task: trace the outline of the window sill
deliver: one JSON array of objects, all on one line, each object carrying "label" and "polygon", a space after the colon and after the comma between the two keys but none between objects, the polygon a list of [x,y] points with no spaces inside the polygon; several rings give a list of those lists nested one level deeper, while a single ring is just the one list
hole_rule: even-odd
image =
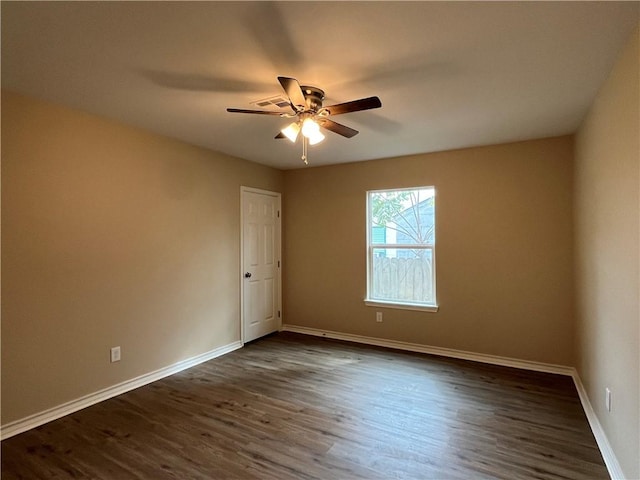
[{"label": "window sill", "polygon": [[393,302],[389,301],[364,299],[364,301],[366,306],[408,310],[418,311],[433,312],[437,312],[439,308],[437,305],[427,305],[409,304]]}]

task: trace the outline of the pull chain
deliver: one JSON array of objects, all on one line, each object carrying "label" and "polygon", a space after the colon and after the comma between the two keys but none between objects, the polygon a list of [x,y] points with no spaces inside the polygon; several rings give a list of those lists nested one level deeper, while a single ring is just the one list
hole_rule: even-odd
[{"label": "pull chain", "polygon": [[302,136],[303,151],[301,159],[302,159],[305,165],[308,165],[307,150],[307,138],[304,136]]}]

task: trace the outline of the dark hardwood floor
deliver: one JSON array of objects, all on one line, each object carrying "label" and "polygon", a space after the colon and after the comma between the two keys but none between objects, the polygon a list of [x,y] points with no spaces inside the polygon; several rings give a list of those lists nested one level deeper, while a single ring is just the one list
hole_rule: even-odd
[{"label": "dark hardwood floor", "polygon": [[407,353],[287,333],[281,333],[258,340],[235,352],[96,405],[2,442],[2,479],[214,479],[218,478],[329,479],[598,479],[609,478],[571,378],[426,355]]}]

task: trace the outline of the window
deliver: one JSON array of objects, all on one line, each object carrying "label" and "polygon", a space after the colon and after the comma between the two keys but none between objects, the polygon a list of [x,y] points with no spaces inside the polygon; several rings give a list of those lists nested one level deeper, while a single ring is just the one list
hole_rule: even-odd
[{"label": "window", "polygon": [[435,187],[418,187],[410,189],[368,191],[367,196],[367,295],[365,302],[369,305],[381,305],[389,307],[437,311],[435,280]]}]

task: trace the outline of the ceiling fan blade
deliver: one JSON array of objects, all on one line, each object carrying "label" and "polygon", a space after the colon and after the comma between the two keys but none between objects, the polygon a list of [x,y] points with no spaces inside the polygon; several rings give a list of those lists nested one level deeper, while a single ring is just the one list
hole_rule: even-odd
[{"label": "ceiling fan blade", "polygon": [[343,136],[347,138],[350,138],[360,133],[356,130],[351,128],[328,119],[324,118],[318,120],[319,125],[326,129]]},{"label": "ceiling fan blade", "polygon": [[297,80],[292,78],[286,77],[277,77],[282,87],[289,98],[291,103],[295,110],[300,111],[304,111],[307,107],[306,100],[303,92]]},{"label": "ceiling fan blade", "polygon": [[238,108],[227,108],[227,112],[234,113],[245,113],[254,114],[269,115],[284,116],[284,114],[280,112],[270,111],[258,110],[236,109]]},{"label": "ceiling fan blade", "polygon": [[330,115],[336,115],[353,112],[371,109],[380,108],[382,105],[380,99],[376,96],[357,100],[329,106],[322,109],[328,111]]},{"label": "ceiling fan blade", "polygon": [[286,138],[286,136],[281,132],[280,132],[273,138],[275,139],[279,139]]}]

